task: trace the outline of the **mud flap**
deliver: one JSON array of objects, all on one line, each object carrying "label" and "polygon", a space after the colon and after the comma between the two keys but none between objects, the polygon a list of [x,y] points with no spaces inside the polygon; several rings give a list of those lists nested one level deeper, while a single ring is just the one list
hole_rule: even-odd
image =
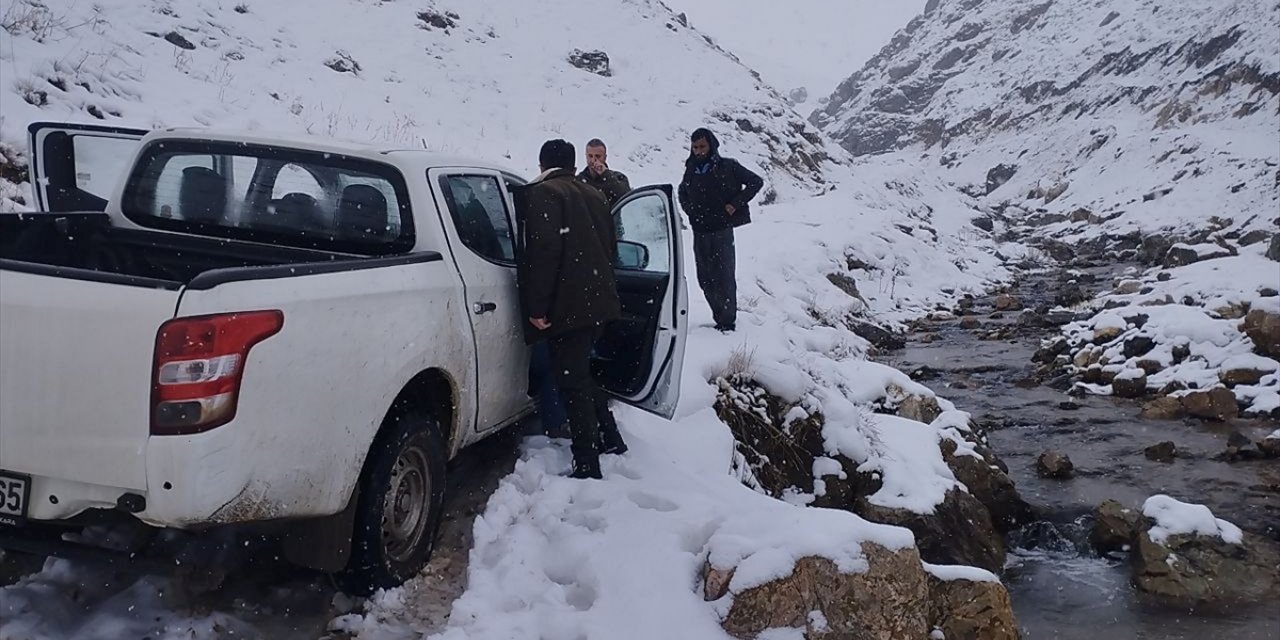
[{"label": "mud flap", "polygon": [[284,557],[292,564],[329,573],[335,573],[344,569],[351,554],[351,545],[357,502],[353,493],[343,511],[328,517],[302,520],[290,525],[286,530],[282,538]]}]

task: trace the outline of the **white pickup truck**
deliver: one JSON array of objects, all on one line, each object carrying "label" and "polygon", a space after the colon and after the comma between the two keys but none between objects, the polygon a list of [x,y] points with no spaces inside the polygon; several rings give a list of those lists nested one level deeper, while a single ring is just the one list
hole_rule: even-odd
[{"label": "white pickup truck", "polygon": [[[520,235],[510,192],[526,182],[517,174],[486,162],[416,150],[383,149],[328,141],[298,141],[193,129],[151,131],[62,123],[35,123],[30,130],[30,176],[38,213],[0,216],[0,545],[26,527],[82,523],[123,514],[155,527],[195,530],[254,522],[283,533],[286,556],[297,563],[337,573],[351,592],[395,585],[419,571],[429,555],[442,507],[446,462],[466,446],[526,417],[532,409],[515,271]],[[620,400],[670,418],[678,393],[688,318],[679,227],[669,184],[634,189],[614,208],[629,236],[620,239],[617,279],[624,310],[597,347],[597,377]]]}]

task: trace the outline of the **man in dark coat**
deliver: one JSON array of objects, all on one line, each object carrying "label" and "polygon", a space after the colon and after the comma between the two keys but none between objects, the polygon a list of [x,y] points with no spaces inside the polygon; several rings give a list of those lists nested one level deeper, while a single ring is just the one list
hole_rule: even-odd
[{"label": "man in dark coat", "polygon": [[[624,196],[632,189],[626,174],[609,168],[607,162],[607,148],[604,142],[598,138],[594,138],[587,143],[586,150],[587,167],[578,174],[578,178],[585,183],[599,190],[605,197],[607,203],[611,209]],[[620,217],[614,219],[618,239],[624,237],[624,228]]]},{"label": "man in dark coat", "polygon": [[763,179],[733,159],[720,157],[718,139],[709,129],[699,128],[691,135],[691,152],[678,193],[681,206],[686,213],[693,231],[696,268],[699,284],[712,310],[716,329],[727,332],[735,330],[737,310],[736,266],[734,229],[750,222],[749,202],[763,187]]},{"label": "man in dark coat", "polygon": [[613,271],[617,246],[609,207],[600,193],[574,177],[575,152],[571,143],[554,139],[543,144],[539,160],[543,173],[528,185],[513,192],[522,229],[523,244],[518,261],[518,280],[523,310],[527,318],[526,335],[528,343],[548,342],[552,371],[564,401],[572,436],[573,478],[600,478],[599,453],[623,453],[627,449],[608,406],[608,396],[595,384],[590,367],[590,354],[605,325],[621,317],[621,307]]}]

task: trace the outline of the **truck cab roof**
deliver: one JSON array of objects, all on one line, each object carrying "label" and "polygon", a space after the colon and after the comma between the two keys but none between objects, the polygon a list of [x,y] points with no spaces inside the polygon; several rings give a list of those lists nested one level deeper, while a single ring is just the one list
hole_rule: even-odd
[{"label": "truck cab roof", "polygon": [[141,144],[145,145],[155,141],[172,140],[203,140],[299,149],[324,153],[330,153],[384,162],[391,161],[404,169],[421,170],[443,167],[473,167],[496,171],[516,176],[523,176],[524,172],[478,158],[423,149],[416,149],[393,145],[374,145],[366,143],[302,134],[280,134],[268,135],[247,131],[193,127],[173,127],[152,131],[141,138]]}]

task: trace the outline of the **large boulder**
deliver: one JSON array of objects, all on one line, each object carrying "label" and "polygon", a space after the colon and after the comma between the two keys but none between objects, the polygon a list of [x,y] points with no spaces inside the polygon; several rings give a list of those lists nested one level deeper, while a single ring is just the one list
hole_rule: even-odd
[{"label": "large boulder", "polygon": [[1074,465],[1068,456],[1054,451],[1046,451],[1039,456],[1036,463],[1036,469],[1038,474],[1043,477],[1053,479],[1070,479],[1074,473]]},{"label": "large boulder", "polygon": [[[903,509],[886,507],[874,504],[866,497],[860,497],[854,511],[860,516],[872,522],[901,526],[911,530],[915,536],[920,555],[925,561],[937,564],[959,564],[979,567],[995,573],[1002,571],[1007,556],[1003,538],[993,524],[990,512],[973,495],[958,489],[948,491],[942,503],[935,506],[932,513],[922,514]],[[864,485],[874,486],[874,481],[863,481]]]},{"label": "large boulder", "polygon": [[1191,392],[1181,396],[1180,401],[1183,408],[1189,415],[1206,420],[1223,421],[1232,419],[1238,416],[1239,410],[1234,393],[1228,389],[1219,387],[1208,390]]},{"label": "large boulder", "polygon": [[1094,526],[1091,532],[1090,541],[1099,552],[1104,553],[1119,551],[1128,551],[1134,540],[1142,519],[1141,514],[1136,510],[1127,508],[1115,500],[1106,500],[1094,512]]},{"label": "large boulder", "polygon": [[928,585],[930,597],[930,626],[941,630],[944,637],[971,640],[1018,640],[1020,635],[1008,593],[1003,584],[991,578],[981,578],[965,575],[969,567],[958,567],[955,574],[951,574],[952,567],[931,567],[928,576]]},{"label": "large boulder", "polygon": [[[816,557],[806,557],[797,561],[790,575],[733,594],[733,603],[720,624],[732,636],[745,639],[754,638],[767,629],[790,628],[804,629],[806,638],[851,638],[871,640],[896,640],[904,638],[924,638],[928,635],[929,590],[920,557],[913,547],[895,551],[869,543],[861,546],[870,567],[863,573],[841,573],[832,560]],[[814,628],[811,612],[820,612],[825,620],[825,630]]]},{"label": "large boulder", "polygon": [[963,484],[972,496],[985,505],[997,530],[1006,533],[1035,520],[1035,510],[1022,499],[1017,490],[1014,482],[1003,468],[1003,464],[994,454],[984,447],[975,447],[980,457],[964,454],[957,454],[957,443],[945,438],[941,445],[944,460],[955,476],[956,480]]},{"label": "large boulder", "polygon": [[1272,313],[1262,309],[1254,309],[1248,313],[1239,328],[1249,337],[1254,344],[1254,352],[1260,355],[1280,360],[1280,315]]},{"label": "large boulder", "polygon": [[1123,398],[1138,398],[1146,394],[1148,378],[1143,370],[1133,370],[1137,372],[1130,375],[1119,375],[1114,378],[1112,382],[1113,395]]},{"label": "large boulder", "polygon": [[1183,608],[1213,608],[1262,601],[1280,594],[1280,553],[1273,542],[1243,532],[1233,524],[1217,518],[1203,505],[1184,503],[1163,495],[1150,497],[1144,504],[1140,525],[1130,558],[1133,582],[1139,590],[1168,605]]},{"label": "large boulder", "polygon": [[1241,543],[1229,543],[1218,537],[1198,535],[1174,535],[1161,542],[1153,540],[1149,529],[1140,532],[1130,557],[1134,584],[1140,590],[1171,606],[1191,608],[1202,607],[1218,607],[1241,603],[1262,601],[1277,594],[1277,577],[1280,573],[1280,557],[1269,542],[1250,534],[1245,534]]}]

